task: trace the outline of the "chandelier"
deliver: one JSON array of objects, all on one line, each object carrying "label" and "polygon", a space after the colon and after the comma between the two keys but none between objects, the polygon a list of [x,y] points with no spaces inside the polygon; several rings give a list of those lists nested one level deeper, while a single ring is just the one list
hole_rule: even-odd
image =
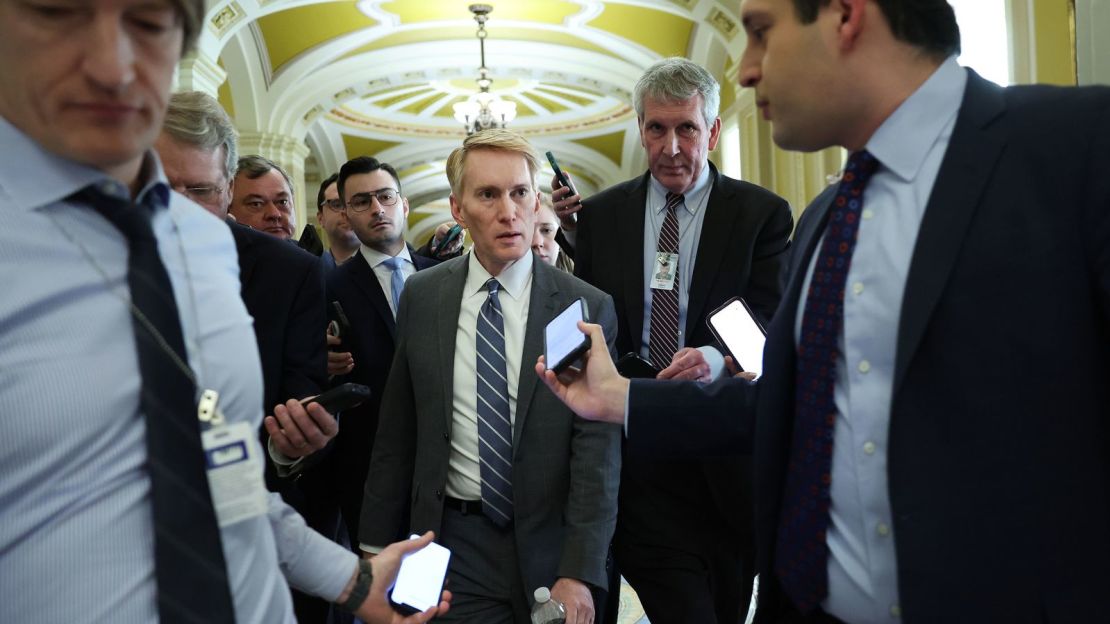
[{"label": "chandelier", "polygon": [[485,49],[484,44],[487,34],[484,26],[493,7],[486,4],[473,4],[468,7],[478,25],[477,35],[480,45],[481,63],[476,81],[479,87],[479,92],[472,95],[466,101],[453,104],[454,118],[465,127],[468,135],[490,128],[505,128],[516,116],[516,103],[500,99],[489,91],[492,82],[485,61]]}]

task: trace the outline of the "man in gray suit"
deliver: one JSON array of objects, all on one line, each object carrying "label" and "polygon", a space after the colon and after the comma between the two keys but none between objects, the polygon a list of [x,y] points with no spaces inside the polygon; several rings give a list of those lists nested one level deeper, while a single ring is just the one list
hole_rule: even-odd
[{"label": "man in gray suit", "polygon": [[567,623],[590,624],[595,616],[591,588],[606,589],[605,558],[615,525],[620,460],[618,427],[578,420],[528,370],[542,351],[544,326],[575,299],[584,298],[594,321],[602,325],[611,347],[617,327],[611,297],[571,276],[534,259],[529,247],[539,203],[535,180],[539,159],[521,136],[503,129],[472,134],[447,162],[453,217],[468,230],[475,244],[471,253],[413,275],[406,284],[397,314],[397,346],[380,413],[380,421],[367,480],[358,539],[367,550],[413,532],[433,528],[453,553],[447,578],[454,596],[449,617],[461,622],[527,622],[533,589],[545,585],[567,608]]}]

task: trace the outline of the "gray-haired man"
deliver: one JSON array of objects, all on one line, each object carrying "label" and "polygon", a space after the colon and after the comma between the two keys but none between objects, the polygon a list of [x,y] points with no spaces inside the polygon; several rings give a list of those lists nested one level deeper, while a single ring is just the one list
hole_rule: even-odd
[{"label": "gray-haired man", "polygon": [[[553,192],[556,208],[575,247],[575,274],[613,296],[618,314],[617,352],[634,352],[652,361],[665,378],[709,380],[709,367],[696,347],[714,344],[705,316],[731,297],[743,296],[759,316],[769,322],[781,295],[779,281],[793,221],[787,202],[763,188],[722,175],[708,159],[708,152],[717,146],[720,131],[718,82],[703,68],[686,59],[672,58],[655,63],[637,82],[633,96],[650,171],[581,202],[562,187]],[[747,472],[746,460],[663,461],[626,453],[622,470],[618,522],[613,549],[620,572],[636,589],[652,622],[743,622],[751,592],[753,555],[750,497],[746,480],[736,478],[737,470]]]}]

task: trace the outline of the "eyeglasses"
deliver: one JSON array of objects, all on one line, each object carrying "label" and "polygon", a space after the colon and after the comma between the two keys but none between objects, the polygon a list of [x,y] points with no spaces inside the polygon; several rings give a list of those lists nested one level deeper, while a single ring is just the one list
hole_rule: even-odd
[{"label": "eyeglasses", "polygon": [[208,203],[213,201],[225,192],[225,188],[218,186],[194,186],[177,189],[183,194],[197,202],[202,203]]},{"label": "eyeglasses", "polygon": [[320,207],[325,207],[334,212],[342,212],[344,209],[344,205],[342,199],[333,199],[329,200],[326,200],[320,204]]},{"label": "eyeglasses", "polygon": [[400,197],[399,192],[393,189],[384,189],[377,191],[354,194],[347,203],[347,207],[356,212],[361,212],[370,208],[375,197],[379,204],[384,207],[389,207],[395,205]]}]

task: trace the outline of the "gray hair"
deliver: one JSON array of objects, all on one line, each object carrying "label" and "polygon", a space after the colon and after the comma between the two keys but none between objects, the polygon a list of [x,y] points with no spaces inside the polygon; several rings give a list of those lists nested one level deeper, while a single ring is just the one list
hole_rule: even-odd
[{"label": "gray hair", "polygon": [[278,165],[272,161],[260,155],[249,155],[239,158],[236,176],[244,175],[249,179],[256,179],[268,173],[272,170],[278,171],[285,180],[292,195],[294,187],[288,174]]},{"label": "gray hair", "polygon": [[688,100],[698,95],[702,95],[702,111],[707,126],[712,126],[718,116],[720,101],[720,87],[715,78],[701,66],[687,59],[679,57],[672,57],[657,62],[647,69],[635,85],[633,95],[634,105],[638,118],[642,120],[644,116],[644,97],[667,102],[678,102]]},{"label": "gray hair", "polygon": [[224,147],[226,180],[232,180],[236,174],[238,160],[237,139],[238,134],[230,118],[216,99],[205,93],[196,91],[171,94],[163,130],[171,139],[202,150],[212,151]]}]

